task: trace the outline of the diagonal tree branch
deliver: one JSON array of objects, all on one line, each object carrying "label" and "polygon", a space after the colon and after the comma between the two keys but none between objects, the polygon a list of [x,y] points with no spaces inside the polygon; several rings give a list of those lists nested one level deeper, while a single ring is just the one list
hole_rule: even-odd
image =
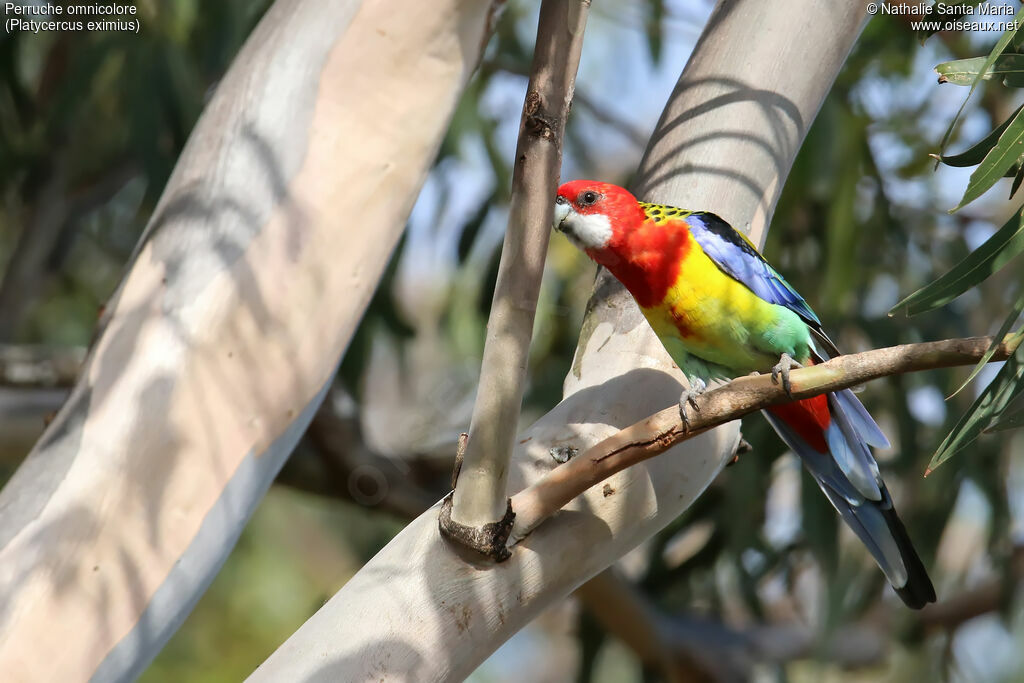
[{"label": "diagonal tree branch", "polygon": [[69,387],[74,384],[85,356],[85,349],[81,347],[52,347],[33,345],[0,344],[0,386],[36,388],[43,387]]},{"label": "diagonal tree branch", "polygon": [[[978,363],[993,342],[990,336],[901,345],[841,356],[815,366],[797,369],[790,374],[791,395],[766,375],[738,378],[697,398],[695,409],[685,426],[675,405],[625,428],[568,462],[554,469],[539,481],[513,497],[513,505],[517,513],[511,538],[513,544],[523,539],[540,524],[589,488],[628,467],[662,453],[673,446],[718,426],[769,406],[852,387],[874,379],[896,374]],[[991,361],[1007,360],[1021,344],[1022,335],[1012,335],[1003,340],[993,354]]]}]

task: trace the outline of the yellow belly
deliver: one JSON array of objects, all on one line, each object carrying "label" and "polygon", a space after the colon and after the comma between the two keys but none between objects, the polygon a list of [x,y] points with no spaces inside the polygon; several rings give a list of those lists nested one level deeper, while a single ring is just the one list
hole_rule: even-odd
[{"label": "yellow belly", "polygon": [[744,285],[724,273],[698,248],[693,249],[681,267],[676,283],[669,289],[663,302],[657,306],[643,309],[645,315],[660,338],[677,340],[686,352],[739,373],[763,369],[778,360],[778,354],[768,350],[763,334],[771,329],[782,311],[794,316],[790,311],[762,300]]}]

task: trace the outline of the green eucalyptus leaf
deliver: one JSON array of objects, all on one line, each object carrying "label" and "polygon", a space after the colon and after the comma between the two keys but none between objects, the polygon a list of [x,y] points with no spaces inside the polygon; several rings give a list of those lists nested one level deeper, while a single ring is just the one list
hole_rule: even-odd
[{"label": "green eucalyptus leaf", "polygon": [[648,49],[652,62],[656,65],[660,63],[663,51],[663,31],[666,13],[664,0],[652,0],[645,25]]},{"label": "green eucalyptus leaf", "polygon": [[1008,199],[1011,201],[1021,185],[1022,180],[1024,180],[1024,164],[1023,166],[1020,159],[1010,170],[1014,173],[1014,181],[1013,181]]},{"label": "green eucalyptus leaf", "polygon": [[958,422],[936,451],[926,471],[926,476],[947,460],[955,453],[972,442],[997,418],[1003,413],[1008,405],[1019,395],[1024,392],[1024,343],[1006,362],[992,381],[982,392],[968,411]]},{"label": "green eucalyptus leaf", "polygon": [[1011,167],[1024,155],[1024,115],[1019,110],[1000,136],[996,144],[985,156],[971,176],[964,194],[958,205],[949,211],[953,213],[976,199],[989,189]]},{"label": "green eucalyptus leaf", "polygon": [[894,315],[898,310],[905,309],[907,315],[913,315],[934,309],[945,304],[984,280],[1024,250],[1024,218],[1019,210],[994,234],[983,244],[945,274],[902,300],[890,310],[889,315]]},{"label": "green eucalyptus leaf", "polygon": [[962,153],[947,156],[933,155],[938,161],[948,166],[957,167],[968,167],[977,165],[983,160],[985,156],[995,145],[1004,131],[1024,107],[1022,104],[1013,114],[981,140]]},{"label": "green eucalyptus leaf", "polygon": [[976,365],[968,377],[961,385],[958,389],[951,394],[949,398],[951,398],[964,389],[977,375],[985,366],[989,361],[999,345],[1010,331],[1012,327],[1024,310],[1024,287],[1022,287],[1020,294],[1011,311],[997,333],[993,336],[993,340],[986,352]]},{"label": "green eucalyptus leaf", "polygon": [[991,433],[1001,431],[1007,431],[1024,427],[1024,394],[1020,394],[1011,405],[982,432],[984,433]]},{"label": "green eucalyptus leaf", "polygon": [[999,56],[988,69],[983,70],[986,61],[986,57],[978,57],[956,60],[939,64],[934,69],[939,76],[939,83],[948,83],[961,86],[970,86],[979,78],[986,80],[995,80],[1011,87],[1024,87],[1024,55],[1012,53],[1007,53]]},{"label": "green eucalyptus leaf", "polygon": [[[944,150],[961,115],[981,79],[996,60],[1007,49],[1017,32],[1017,28],[1005,31],[991,51],[976,76],[965,98],[944,134],[940,144],[940,153]],[[1015,15],[1013,20],[1014,26],[1018,26],[1024,19],[1024,5]]]}]

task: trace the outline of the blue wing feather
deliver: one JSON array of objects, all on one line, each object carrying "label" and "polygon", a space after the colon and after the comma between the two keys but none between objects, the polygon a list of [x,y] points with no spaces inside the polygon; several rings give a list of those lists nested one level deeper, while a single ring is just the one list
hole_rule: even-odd
[{"label": "blue wing feather", "polygon": [[788,308],[816,328],[820,328],[820,320],[806,302],[743,236],[717,215],[703,212],[688,215],[686,220],[694,237],[708,256],[724,272],[747,287],[755,294],[766,301]]}]

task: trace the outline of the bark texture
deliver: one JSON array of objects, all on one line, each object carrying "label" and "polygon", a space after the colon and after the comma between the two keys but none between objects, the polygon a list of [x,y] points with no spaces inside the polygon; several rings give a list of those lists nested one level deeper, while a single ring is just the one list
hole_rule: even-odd
[{"label": "bark texture", "polygon": [[[477,527],[502,521],[506,511],[509,462],[514,445],[525,383],[530,344],[553,215],[552,197],[556,194],[561,163],[563,131],[572,98],[590,0],[544,0],[541,5],[535,52],[525,100],[515,161],[508,223],[488,323],[479,384],[458,487],[454,491],[451,518],[458,528]],[[498,539],[502,548],[507,535]]]},{"label": "bark texture", "polygon": [[195,128],[108,311],[73,393],[36,447],[0,495],[0,668],[6,680],[124,680],[136,676],[180,624],[221,565],[246,521],[311,418],[382,273],[444,134],[461,89],[477,63],[489,32],[491,5],[467,0],[406,0],[352,1],[277,0],[247,42]]},{"label": "bark texture", "polygon": [[[736,424],[710,431],[655,459],[623,471],[585,493],[515,546],[509,560],[496,565],[462,553],[437,533],[437,505],[412,522],[256,670],[252,681],[456,680],[465,677],[498,646],[550,604],[562,598],[672,520],[696,498],[731,457],[740,438]],[[800,143],[866,19],[865,2],[839,4],[825,0],[725,0],[717,6],[655,132],[639,174],[644,198],[713,210],[742,227],[760,226],[759,239]],[[678,401],[682,377],[626,292],[607,278],[599,278],[572,368],[565,381],[563,402],[520,435],[512,461],[508,492],[518,492],[557,465],[551,450],[576,448],[580,453],[626,426]]]}]

